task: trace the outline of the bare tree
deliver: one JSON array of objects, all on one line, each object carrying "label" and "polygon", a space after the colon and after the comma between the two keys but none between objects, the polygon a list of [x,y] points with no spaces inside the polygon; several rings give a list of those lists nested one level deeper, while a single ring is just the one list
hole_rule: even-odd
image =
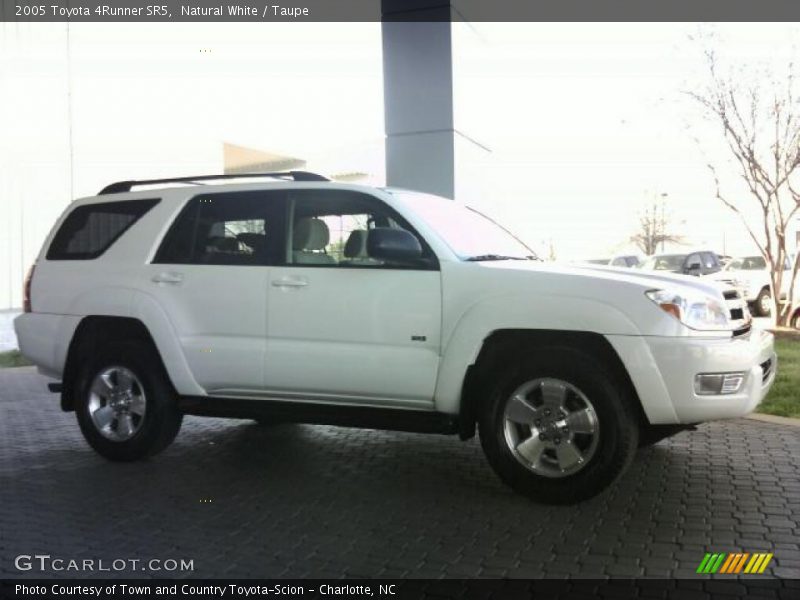
[{"label": "bare tree", "polygon": [[682,243],[683,236],[668,233],[670,223],[665,211],[665,203],[664,198],[667,194],[662,194],[660,202],[655,199],[639,214],[639,230],[635,235],[631,236],[630,241],[635,244],[647,256],[655,254],[660,244],[663,248],[664,243]]},{"label": "bare tree", "polygon": [[708,71],[708,83],[702,91],[688,93],[701,107],[705,115],[718,126],[724,141],[725,151],[742,186],[722,185],[722,164],[711,162],[707,164],[714,182],[716,198],[740,217],[750,236],[766,261],[771,275],[771,292],[773,311],[779,325],[785,325],[790,318],[800,258],[795,257],[789,276],[788,301],[782,306],[778,299],[786,275],[784,264],[789,257],[786,237],[792,220],[800,208],[800,121],[800,106],[795,95],[795,66],[789,63],[786,76],[781,82],[770,76],[766,84],[754,78],[747,78],[743,70],[723,76],[715,51],[705,49]]}]

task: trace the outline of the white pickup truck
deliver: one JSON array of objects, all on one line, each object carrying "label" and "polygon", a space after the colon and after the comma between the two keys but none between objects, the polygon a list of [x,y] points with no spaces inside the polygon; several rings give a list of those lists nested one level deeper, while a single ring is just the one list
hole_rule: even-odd
[{"label": "white pickup truck", "polygon": [[768,392],[777,371],[772,334],[751,328],[749,314],[741,298],[693,277],[638,273],[629,269],[558,267],[538,261],[530,249],[493,221],[457,202],[415,192],[334,183],[312,173],[292,172],[250,180],[208,176],[111,184],[97,196],[74,201],[55,224],[26,283],[25,313],[14,321],[22,352],[52,378],[64,411],[73,411],[89,444],[107,459],[127,461],[148,457],[167,447],[177,434],[184,414],[249,418],[262,422],[303,422],[473,436],[477,427],[488,460],[501,478],[519,492],[546,503],[571,503],[596,495],[624,472],[638,447],[705,420],[739,417],[753,410]]},{"label": "white pickup truck", "polygon": [[[750,305],[757,316],[770,316],[772,311],[771,279],[766,260],[760,255],[736,257],[723,270],[714,274],[712,278],[738,290],[743,298]],[[786,300],[791,281],[792,263],[787,256],[784,265],[784,271],[779,298],[781,302]]]}]

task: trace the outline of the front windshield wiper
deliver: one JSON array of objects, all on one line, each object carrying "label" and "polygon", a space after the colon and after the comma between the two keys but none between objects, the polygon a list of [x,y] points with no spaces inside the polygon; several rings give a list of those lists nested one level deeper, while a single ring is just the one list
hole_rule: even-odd
[{"label": "front windshield wiper", "polygon": [[521,257],[510,256],[495,254],[486,254],[482,255],[472,256],[465,259],[467,261],[473,262],[484,261],[515,260],[536,260],[535,256]]}]

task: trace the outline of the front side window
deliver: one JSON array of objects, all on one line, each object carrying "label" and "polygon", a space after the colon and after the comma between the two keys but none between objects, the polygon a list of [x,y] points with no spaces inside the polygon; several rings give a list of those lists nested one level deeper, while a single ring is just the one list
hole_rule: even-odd
[{"label": "front side window", "polygon": [[[431,268],[436,264],[435,258],[424,242],[402,218],[376,199],[365,194],[340,190],[297,190],[289,193],[287,198],[288,228],[286,239],[285,264],[338,267]],[[416,237],[423,248],[423,258],[413,261],[389,261],[369,256],[368,245],[370,232],[377,228],[404,229]]]},{"label": "front side window", "polygon": [[686,254],[679,254],[677,255],[662,255],[649,257],[638,266],[641,268],[647,270],[660,270],[675,271],[681,269],[686,258]]},{"label": "front side window", "polygon": [[68,215],[55,235],[46,255],[47,260],[89,260],[97,258],[109,248],[138,220],[160,201],[157,199],[144,199],[83,205],[76,208]]},{"label": "front side window", "polygon": [[230,194],[210,194],[193,198],[179,215],[156,254],[155,263],[257,266],[268,264],[271,244],[277,239],[274,234],[277,228],[271,215],[275,210],[275,203],[262,192],[242,192]]},{"label": "front side window", "polygon": [[709,253],[702,253],[703,261],[703,266],[707,269],[715,269],[717,266],[716,258],[713,254]]}]

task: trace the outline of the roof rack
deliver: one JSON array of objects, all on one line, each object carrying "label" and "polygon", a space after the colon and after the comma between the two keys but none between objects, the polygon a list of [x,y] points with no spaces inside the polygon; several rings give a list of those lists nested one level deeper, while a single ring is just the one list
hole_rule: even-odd
[{"label": "roof rack", "polygon": [[202,181],[250,178],[264,178],[291,179],[295,181],[331,181],[327,178],[318,174],[306,171],[291,170],[284,172],[250,173],[190,176],[143,180],[132,180],[115,182],[106,186],[98,194],[104,195],[127,192],[136,186],[172,183],[181,183],[196,184]]}]

